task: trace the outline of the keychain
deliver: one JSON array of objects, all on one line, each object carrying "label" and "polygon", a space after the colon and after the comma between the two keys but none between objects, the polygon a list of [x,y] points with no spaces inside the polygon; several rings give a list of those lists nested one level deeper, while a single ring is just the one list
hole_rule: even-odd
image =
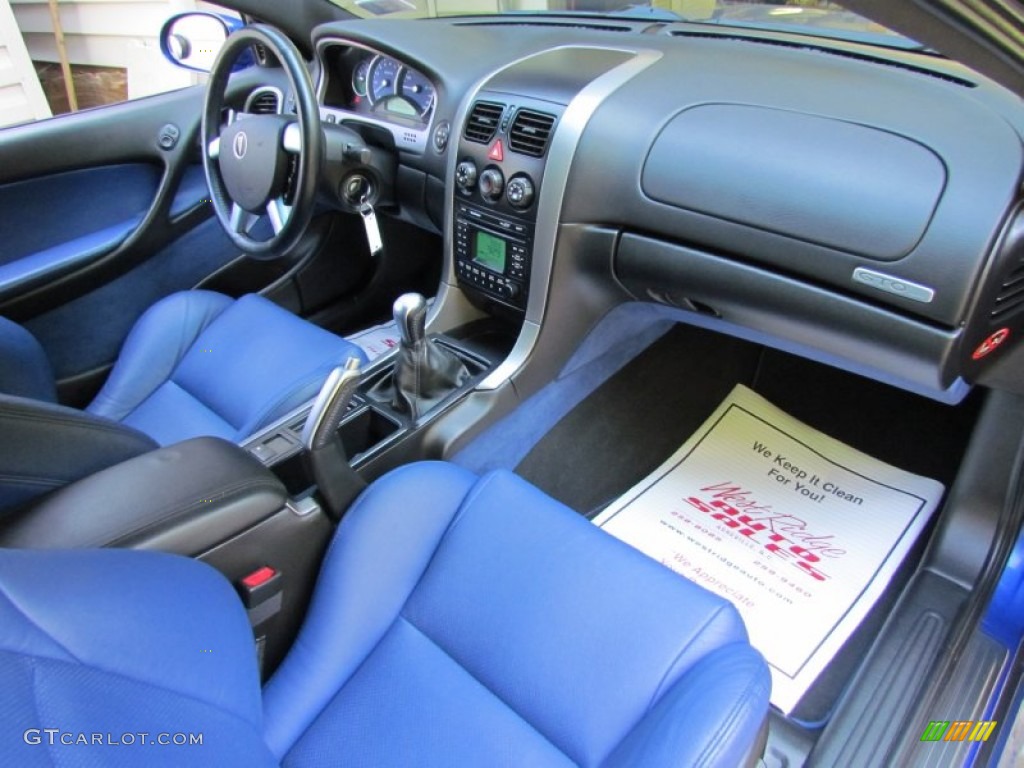
[{"label": "keychain", "polygon": [[371,256],[376,258],[383,250],[383,243],[375,211],[372,205],[368,201],[365,196],[361,202],[359,209],[359,213],[363,220]]}]

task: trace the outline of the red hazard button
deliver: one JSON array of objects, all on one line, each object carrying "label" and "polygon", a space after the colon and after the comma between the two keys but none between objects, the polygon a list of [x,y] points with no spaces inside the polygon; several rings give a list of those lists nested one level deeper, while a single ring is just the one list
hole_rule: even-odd
[{"label": "red hazard button", "polygon": [[498,162],[503,161],[503,147],[502,142],[499,138],[492,146],[488,154],[488,159]]},{"label": "red hazard button", "polygon": [[972,360],[979,360],[991,353],[1005,342],[1010,334],[1010,329],[1006,327],[1000,329],[991,335],[976,348],[972,355]]}]

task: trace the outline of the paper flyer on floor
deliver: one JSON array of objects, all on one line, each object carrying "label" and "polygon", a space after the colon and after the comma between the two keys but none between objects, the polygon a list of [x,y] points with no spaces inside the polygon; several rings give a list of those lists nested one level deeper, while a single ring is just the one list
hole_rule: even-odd
[{"label": "paper flyer on floor", "polygon": [[872,458],[797,421],[742,385],[738,385],[694,435],[665,463],[600,514],[594,523],[692,580],[730,600],[742,614],[753,644],[770,663],[773,684],[772,703],[788,714],[874,604],[935,509],[944,489],[940,483],[903,471]]}]

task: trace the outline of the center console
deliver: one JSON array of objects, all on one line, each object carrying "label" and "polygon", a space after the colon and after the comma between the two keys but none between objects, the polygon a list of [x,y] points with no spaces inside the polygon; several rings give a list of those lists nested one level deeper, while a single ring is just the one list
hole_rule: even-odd
[{"label": "center console", "polygon": [[547,148],[562,109],[561,105],[522,97],[510,101],[507,95],[484,93],[471,106],[458,142],[458,160],[455,172],[453,243],[455,275],[462,288],[479,303],[523,314],[528,301],[538,203],[545,168]]},{"label": "center console", "polygon": [[456,208],[455,227],[455,266],[458,279],[489,298],[522,312],[526,306],[533,231],[533,222],[500,215],[469,204],[459,203]]}]

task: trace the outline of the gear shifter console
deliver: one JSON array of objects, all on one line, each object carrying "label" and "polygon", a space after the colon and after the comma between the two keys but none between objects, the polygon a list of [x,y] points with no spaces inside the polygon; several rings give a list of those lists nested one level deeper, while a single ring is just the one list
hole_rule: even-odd
[{"label": "gear shifter console", "polygon": [[414,421],[421,416],[468,380],[470,373],[463,361],[454,353],[426,336],[425,331],[427,304],[423,296],[415,293],[401,295],[395,302],[393,308],[394,318],[401,336],[393,379],[393,394],[390,402],[397,412],[408,414]]},{"label": "gear shifter console", "polygon": [[302,494],[315,482],[325,511],[337,519],[365,486],[357,471],[372,477],[420,453],[428,421],[442,413],[441,403],[454,402],[459,392],[467,392],[476,378],[481,377],[495,364],[490,355],[501,356],[489,348],[479,332],[450,337],[426,335],[427,302],[419,294],[406,294],[395,301],[394,316],[401,337],[393,355],[383,356],[371,365],[364,376],[354,358],[330,373],[311,407],[300,409],[253,437],[244,447],[265,465],[271,467],[292,495]]}]

